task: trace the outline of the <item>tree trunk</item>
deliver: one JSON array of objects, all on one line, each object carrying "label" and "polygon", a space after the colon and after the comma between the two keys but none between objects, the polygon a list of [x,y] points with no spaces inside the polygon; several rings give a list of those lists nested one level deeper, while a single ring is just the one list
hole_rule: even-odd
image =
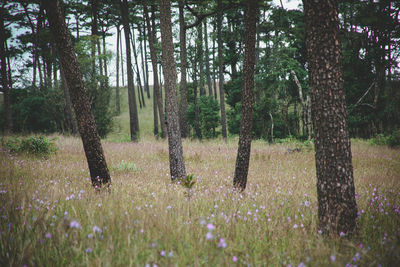
[{"label": "tree trunk", "polygon": [[319,228],[325,234],[335,236],[353,234],[356,230],[357,207],[356,203],[350,140],[346,122],[346,107],[343,80],[341,45],[339,33],[338,1],[325,1],[303,0],[306,26],[306,44],[308,59],[310,90],[315,141],[315,152],[317,183],[318,207]]},{"label": "tree trunk", "polygon": [[91,78],[92,86],[96,87],[95,88],[95,91],[97,91],[96,67],[96,65],[95,59],[96,55],[97,34],[97,12],[98,0],[90,0],[91,6],[92,17],[91,26]]},{"label": "tree trunk", "polygon": [[82,77],[80,68],[73,46],[70,34],[65,23],[60,6],[58,1],[52,0],[42,0],[42,3],[46,10],[48,21],[57,46],[60,63],[64,71],[65,78],[70,92],[71,98],[75,111],[86,157],[88,162],[93,187],[99,187],[103,184],[110,184],[111,180],[98,133],[94,117],[91,111],[89,100]]},{"label": "tree trunk", "polygon": [[123,56],[122,41],[122,37],[120,37],[120,53],[121,69],[121,73],[122,87],[126,86],[125,85],[125,81],[124,77],[125,79],[124,70],[124,60]]},{"label": "tree trunk", "polygon": [[6,60],[6,51],[5,47],[6,41],[4,21],[4,2],[0,8],[0,54],[1,66],[0,64],[1,70],[1,82],[3,89],[4,106],[6,119],[6,127],[5,131],[7,135],[13,133],[13,123],[11,113],[11,109],[9,93],[9,84],[7,71]]},{"label": "tree trunk", "polygon": [[65,109],[67,120],[69,132],[74,135],[78,133],[78,127],[74,114],[72,107],[70,95],[67,82],[65,76],[64,72],[61,65],[61,73],[62,85],[64,93],[65,103]]},{"label": "tree trunk", "polygon": [[119,81],[120,77],[119,72],[119,49],[120,31],[120,25],[118,24],[116,28],[117,28],[117,43],[116,62],[116,98],[115,96],[116,102],[116,111],[117,115],[120,115],[121,112],[120,107],[120,100],[119,85]]},{"label": "tree trunk", "polygon": [[140,53],[142,66],[143,80],[144,85],[146,93],[147,93],[147,98],[150,99],[150,93],[148,80],[147,61],[146,50],[144,49],[146,41],[145,27],[141,28],[140,27],[140,22],[138,25],[139,36],[140,38]]},{"label": "tree trunk", "polygon": [[[214,99],[217,100],[217,91],[216,74],[216,62],[215,55],[216,43],[215,38],[213,38],[213,42],[212,57],[213,62],[212,67],[213,82],[214,92]],[[216,23],[217,22],[213,23],[214,31],[215,33],[217,27]]]},{"label": "tree trunk", "polygon": [[221,114],[222,136],[225,141],[226,141],[227,136],[226,125],[226,114],[225,107],[224,86],[224,74],[223,55],[222,46],[223,48],[222,37],[222,25],[223,13],[222,0],[218,0],[217,5],[218,10],[217,19],[217,24],[218,34],[217,32],[218,38],[218,53],[219,75],[219,80],[220,102]]},{"label": "tree trunk", "polygon": [[183,155],[183,151],[181,139],[181,133],[179,127],[179,119],[178,110],[176,81],[177,77],[175,61],[172,34],[171,11],[170,0],[160,0],[160,18],[162,46],[162,58],[166,96],[166,106],[168,126],[167,128],[168,132],[169,155],[171,178],[172,180],[186,178],[186,173]]},{"label": "tree trunk", "polygon": [[180,94],[180,104],[179,108],[180,112],[180,121],[181,137],[186,138],[188,134],[188,127],[186,119],[186,112],[188,104],[187,101],[187,61],[186,38],[186,31],[184,17],[184,0],[178,0],[179,10],[179,15],[180,37],[180,47],[181,69]]},{"label": "tree trunk", "polygon": [[206,92],[204,86],[204,61],[203,42],[203,34],[202,23],[199,23],[197,27],[198,34],[197,47],[197,51],[198,55],[197,58],[197,62],[194,64],[199,64],[199,86],[200,96],[205,96],[206,94]]},{"label": "tree trunk", "polygon": [[244,190],[246,187],[250,156],[252,136],[252,115],[254,99],[254,76],[255,54],[256,32],[256,23],[258,15],[258,9],[257,4],[258,0],[246,0],[245,23],[245,47],[243,69],[243,87],[241,100],[242,106],[242,113],[240,127],[239,143],[234,177],[233,182],[234,187],[240,190]]},{"label": "tree trunk", "polygon": [[127,64],[126,66],[127,70],[128,86],[128,99],[129,103],[130,125],[131,141],[136,142],[138,141],[137,133],[139,130],[138,115],[135,92],[134,87],[133,72],[131,60],[130,37],[130,30],[128,12],[128,5],[127,0],[120,1],[121,15],[124,30],[126,50],[126,55],[127,59],[126,60]]},{"label": "tree trunk", "polygon": [[210,69],[209,56],[208,39],[207,24],[207,20],[205,17],[204,24],[204,37],[205,51],[205,55],[204,60],[205,58],[206,72],[207,84],[208,88],[209,96],[213,96],[212,87]]},{"label": "tree trunk", "polygon": [[165,122],[163,107],[160,89],[159,85],[157,65],[157,58],[153,39],[155,36],[155,28],[152,28],[150,24],[150,20],[146,2],[143,4],[144,8],[144,13],[147,27],[148,31],[148,39],[153,70],[154,89],[153,87],[154,93],[153,97],[155,97],[157,102],[157,107],[159,112],[159,116],[161,127],[161,136],[162,138],[166,138],[167,130],[167,126]]},{"label": "tree trunk", "polygon": [[137,75],[136,74],[138,86],[138,98],[140,98],[144,108],[146,106],[145,103],[144,95],[140,75],[139,65],[138,60],[136,48],[135,37],[134,33],[134,29],[132,29],[132,36],[131,38],[134,55],[136,69]]}]

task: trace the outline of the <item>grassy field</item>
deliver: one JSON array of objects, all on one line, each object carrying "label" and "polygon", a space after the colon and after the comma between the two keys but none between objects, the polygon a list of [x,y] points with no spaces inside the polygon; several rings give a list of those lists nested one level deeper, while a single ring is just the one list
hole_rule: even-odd
[{"label": "grassy field", "polygon": [[241,194],[232,192],[232,182],[238,138],[230,138],[226,144],[220,140],[200,141],[185,140],[183,144],[187,172],[195,175],[197,181],[189,197],[184,186],[170,183],[167,141],[152,138],[152,108],[149,100],[146,108],[140,112],[141,138],[139,143],[125,142],[128,138],[126,103],[123,104],[123,114],[115,119],[115,130],[103,143],[107,161],[112,175],[112,189],[110,193],[97,193],[93,191],[80,139],[73,137],[55,136],[58,152],[46,159],[25,155],[13,155],[4,150],[0,151],[0,266],[247,266],[396,266],[400,261],[400,151],[386,147],[372,146],[363,141],[353,140],[352,147],[357,197],[359,235],[349,241],[344,238],[328,240],[318,233],[315,166],[313,150],[304,148],[300,153],[287,153],[287,149],[296,145],[289,143],[272,145],[262,141],[253,142],[247,190]]}]

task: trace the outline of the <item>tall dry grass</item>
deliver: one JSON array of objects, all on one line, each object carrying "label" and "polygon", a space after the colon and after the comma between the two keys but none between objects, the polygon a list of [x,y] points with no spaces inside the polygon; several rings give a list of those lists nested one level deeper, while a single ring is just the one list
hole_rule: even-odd
[{"label": "tall dry grass", "polygon": [[[237,138],[229,139],[226,144],[220,140],[203,141],[185,140],[183,144],[187,172],[195,175],[196,181],[189,200],[186,187],[170,183],[167,141],[156,140],[149,134],[142,134],[139,143],[122,142],[127,129],[122,114],[119,121],[122,130],[103,142],[106,158],[112,175],[112,189],[110,193],[97,193],[92,189],[86,161],[80,139],[72,137],[57,136],[58,153],[47,159],[24,155],[13,155],[4,150],[0,151],[0,266],[7,266],[234,266],[238,265],[263,266],[394,266],[400,262],[400,151],[385,147],[371,146],[362,141],[354,140],[352,146],[359,219],[359,235],[350,240],[343,238],[328,241],[318,233],[315,166],[313,150],[307,150],[297,153],[287,153],[291,143],[272,145],[262,141],[253,141],[247,191],[241,194],[232,192],[232,177],[236,156]],[[141,116],[152,117],[143,110]]]}]

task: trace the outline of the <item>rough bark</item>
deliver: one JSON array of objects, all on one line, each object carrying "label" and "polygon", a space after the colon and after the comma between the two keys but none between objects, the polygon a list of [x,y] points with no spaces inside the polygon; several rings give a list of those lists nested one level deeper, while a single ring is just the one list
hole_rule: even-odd
[{"label": "rough bark", "polygon": [[325,234],[334,236],[354,233],[356,229],[357,206],[356,204],[351,149],[349,135],[346,123],[346,107],[343,80],[341,45],[339,33],[338,0],[321,1],[313,0],[303,0],[306,25],[306,44],[308,61],[312,115],[315,138],[315,150],[317,185],[319,227]]},{"label": "rough bark", "polygon": [[186,38],[186,31],[184,17],[184,0],[178,0],[179,10],[179,16],[180,38],[180,47],[181,69],[180,94],[180,101],[179,112],[181,135],[182,138],[186,138],[188,134],[188,127],[186,119],[186,112],[188,104],[187,101],[187,61]]},{"label": "rough bark", "polygon": [[252,114],[254,99],[254,76],[255,54],[256,32],[256,24],[258,12],[257,4],[258,0],[246,0],[245,23],[245,47],[243,69],[243,87],[241,100],[242,106],[242,113],[240,125],[240,130],[239,141],[235,172],[233,182],[234,187],[240,190],[244,190],[246,187],[250,156],[252,133]]},{"label": "rough bark", "polygon": [[4,106],[6,119],[6,127],[5,132],[10,135],[13,131],[13,123],[11,113],[11,109],[9,93],[9,83],[7,71],[6,58],[6,51],[5,47],[6,41],[4,21],[4,2],[0,9],[0,54],[1,66],[0,64],[1,70],[1,82],[3,89]]},{"label": "rough bark", "polygon": [[58,0],[43,0],[41,1],[46,11],[48,20],[50,25],[50,29],[55,39],[58,51],[59,60],[64,72],[65,77],[71,97],[72,103],[74,107],[80,134],[82,139],[83,145],[89,168],[93,187],[97,187],[103,184],[110,184],[111,180],[98,133],[94,117],[91,111],[89,100],[78,61],[74,50],[70,34],[65,23]]},{"label": "rough bark", "polygon": [[217,28],[218,34],[217,32],[218,44],[218,53],[219,75],[219,84],[220,100],[221,116],[222,136],[225,141],[227,137],[226,124],[225,98],[224,93],[224,73],[223,56],[222,45],[223,47],[222,36],[222,25],[223,13],[222,0],[218,0],[217,5],[218,10],[217,19]]},{"label": "rough bark", "polygon": [[153,71],[154,89],[153,87],[154,92],[154,96],[156,99],[160,122],[161,128],[161,136],[162,138],[166,138],[167,130],[167,126],[165,122],[163,107],[159,81],[158,79],[157,60],[156,51],[154,45],[155,29],[151,27],[149,15],[146,2],[145,4],[144,2],[144,12],[148,33],[148,38],[150,53],[152,64]]},{"label": "rough bark", "polygon": [[116,111],[117,115],[120,115],[121,111],[120,106],[120,100],[119,85],[119,81],[120,77],[119,72],[119,49],[120,31],[120,25],[118,24],[116,28],[117,28],[117,43],[116,62],[116,89],[115,87],[116,93],[115,101],[116,99]]},{"label": "rough bark", "polygon": [[139,130],[138,115],[135,92],[134,87],[133,72],[131,59],[130,38],[130,30],[128,12],[128,5],[127,0],[120,1],[121,16],[124,30],[126,50],[126,62],[128,85],[128,99],[129,103],[130,125],[131,141],[136,142],[138,141],[137,133]]},{"label": "rough bark", "polygon": [[162,60],[165,84],[166,100],[166,107],[168,126],[167,128],[168,132],[169,156],[171,177],[172,180],[177,179],[181,179],[186,177],[186,172],[185,168],[179,123],[176,80],[177,78],[176,66],[174,56],[172,33],[171,12],[170,0],[160,0],[160,19],[161,29],[162,51]]}]

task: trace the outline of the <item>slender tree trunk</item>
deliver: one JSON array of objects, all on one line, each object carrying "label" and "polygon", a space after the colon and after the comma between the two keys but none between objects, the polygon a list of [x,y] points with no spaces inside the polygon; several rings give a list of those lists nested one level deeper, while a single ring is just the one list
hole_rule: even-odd
[{"label": "slender tree trunk", "polygon": [[74,114],[72,107],[70,94],[69,91],[68,86],[63,70],[62,66],[61,69],[61,73],[62,85],[64,93],[65,103],[65,109],[67,120],[69,132],[74,135],[78,133],[78,127]]},{"label": "slender tree trunk", "polygon": [[122,50],[122,37],[120,37],[120,53],[121,69],[121,73],[122,87],[126,86],[125,85],[125,82],[124,67],[123,48]]},{"label": "slender tree trunk", "polygon": [[200,96],[205,96],[206,94],[206,92],[204,86],[204,61],[203,42],[203,34],[202,23],[199,23],[197,27],[198,40],[197,43],[197,54],[198,52],[197,63],[195,64],[199,64],[199,86]]},{"label": "slender tree trunk", "polygon": [[224,74],[223,55],[222,46],[223,48],[222,37],[222,25],[223,13],[222,0],[218,0],[217,4],[218,12],[217,16],[218,46],[218,53],[219,75],[219,80],[220,102],[221,114],[222,136],[225,141],[226,141],[227,136],[226,125],[226,115],[225,106],[224,85]]},{"label": "slender tree trunk", "polygon": [[[213,43],[212,56],[213,62],[212,67],[213,65],[212,71],[213,79],[214,93],[214,97],[216,101],[217,99],[217,91],[216,74],[216,60],[215,56],[216,44],[215,38],[213,38]],[[216,23],[217,22],[213,23],[214,31],[215,33],[217,27]]]},{"label": "slender tree trunk", "polygon": [[104,59],[103,57],[104,73],[104,77],[105,75],[106,79],[108,79],[108,75],[107,60],[106,53],[107,55],[106,44],[106,33],[103,28],[103,25],[102,28],[102,41],[103,51]]},{"label": "slender tree trunk", "polygon": [[93,114],[92,114],[89,101],[79,64],[76,57],[71,38],[63,17],[60,6],[58,1],[52,0],[41,0],[42,3],[46,10],[48,21],[57,46],[60,63],[63,69],[75,111],[86,157],[87,159],[93,186],[98,187],[104,184],[110,184],[111,180],[104,155]]},{"label": "slender tree trunk", "polygon": [[179,112],[181,135],[182,138],[186,138],[188,134],[188,127],[186,117],[186,112],[188,104],[187,101],[187,61],[186,38],[186,31],[184,17],[184,0],[178,0],[179,10],[179,15],[180,37],[180,47],[181,69],[180,94],[180,104],[179,108],[180,112]]},{"label": "slender tree trunk", "polygon": [[4,105],[6,120],[6,127],[5,131],[7,135],[13,133],[13,123],[12,118],[10,101],[9,92],[9,84],[7,71],[6,60],[6,51],[5,47],[6,43],[5,29],[4,20],[4,7],[5,3],[4,2],[0,8],[0,54],[1,66],[0,64],[1,70],[1,84],[3,88],[3,93]]},{"label": "slender tree trunk", "polygon": [[150,92],[148,79],[147,62],[146,52],[144,49],[144,48],[146,41],[145,27],[141,28],[140,27],[141,24],[139,22],[138,26],[138,30],[140,35],[140,51],[142,67],[143,79],[145,90],[147,94],[147,98],[150,99]]},{"label": "slender tree trunk", "polygon": [[154,82],[154,96],[152,96],[156,98],[158,111],[159,111],[159,116],[161,127],[161,136],[162,138],[166,138],[167,131],[167,127],[165,121],[162,101],[158,78],[157,59],[153,38],[155,37],[155,28],[152,28],[150,24],[150,20],[146,2],[145,4],[144,2],[144,12],[148,33],[148,38],[151,58],[153,70]]},{"label": "slender tree trunk", "polygon": [[8,79],[9,89],[12,89],[13,87],[13,83],[11,67],[10,60],[10,56],[8,46],[6,41],[5,44],[6,56],[8,71]]},{"label": "slender tree trunk", "polygon": [[119,49],[120,33],[120,26],[121,25],[117,24],[117,43],[116,62],[116,101],[116,111],[117,115],[120,115],[121,112],[120,107],[120,100],[119,85],[119,81],[120,77],[119,72]]},{"label": "slender tree trunk", "polygon": [[209,96],[213,96],[212,87],[210,70],[209,55],[208,41],[207,22],[207,18],[205,18],[204,21],[204,37],[205,51],[205,55],[204,59],[205,59],[206,70],[206,74],[208,90]]},{"label": "slender tree trunk", "polygon": [[258,0],[246,0],[245,23],[245,47],[243,69],[243,87],[241,100],[242,106],[242,113],[240,125],[240,130],[238,150],[234,177],[233,182],[234,187],[240,190],[244,190],[246,187],[248,171],[250,159],[250,155],[252,136],[252,115],[254,100],[254,76],[255,54],[256,32],[256,25],[258,14],[258,5],[257,7]]},{"label": "slender tree trunk", "polygon": [[121,16],[124,30],[126,50],[127,63],[128,89],[128,97],[129,105],[130,121],[130,125],[131,141],[135,142],[139,141],[137,135],[139,130],[138,115],[135,92],[134,87],[133,72],[131,60],[130,36],[130,32],[128,12],[128,5],[127,0],[120,0]]},{"label": "slender tree trunk", "polygon": [[96,87],[95,88],[95,91],[97,91],[96,67],[96,65],[95,59],[96,55],[97,34],[97,12],[98,0],[90,0],[92,17],[91,26],[91,78],[92,86]]},{"label": "slender tree trunk", "polygon": [[198,85],[197,78],[196,76],[198,72],[197,69],[197,64],[194,64],[193,71],[192,79],[193,81],[193,94],[194,100],[193,102],[195,115],[194,122],[194,127],[195,133],[199,140],[202,140],[202,133],[200,128],[199,119],[199,112],[200,114],[198,103]]},{"label": "slender tree trunk", "polygon": [[318,207],[319,228],[325,234],[335,236],[353,234],[356,230],[357,207],[356,203],[350,140],[346,122],[346,107],[343,80],[341,45],[339,33],[338,0],[327,1],[303,0],[306,26],[306,46],[307,50],[312,111],[315,139],[315,152],[317,183]]},{"label": "slender tree trunk", "polygon": [[139,66],[137,54],[136,47],[134,31],[134,29],[132,29],[132,36],[131,38],[133,50],[135,62],[136,70],[137,74],[138,92],[138,98],[142,100],[141,101],[144,108],[145,106],[145,101],[144,97],[142,84],[141,82]]},{"label": "slender tree trunk", "polygon": [[177,77],[172,36],[171,10],[170,1],[168,0],[160,0],[160,22],[161,28],[162,50],[162,59],[164,75],[166,95],[166,106],[168,125],[167,129],[168,131],[169,156],[171,177],[172,180],[186,178],[186,173],[183,155],[183,151],[181,139],[181,133],[179,127],[179,122],[176,81]]}]

